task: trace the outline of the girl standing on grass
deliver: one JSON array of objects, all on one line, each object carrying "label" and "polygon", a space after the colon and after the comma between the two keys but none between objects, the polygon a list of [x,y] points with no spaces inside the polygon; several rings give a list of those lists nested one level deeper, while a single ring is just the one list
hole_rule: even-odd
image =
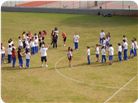
[{"label": "girl standing on grass", "polygon": [[21,50],[22,49],[18,48],[18,54],[19,66],[21,68],[23,68],[23,62]]},{"label": "girl standing on grass", "polygon": [[73,54],[72,56],[73,49],[70,47],[68,47],[68,51],[67,55],[69,62],[69,67],[73,66],[71,64],[72,58]]},{"label": "girl standing on grass", "polygon": [[29,50],[27,50],[25,54],[26,58],[26,68],[29,68],[30,62],[31,54]]},{"label": "girl standing on grass", "polygon": [[14,48],[12,48],[12,66],[14,69],[16,62],[16,49]]}]

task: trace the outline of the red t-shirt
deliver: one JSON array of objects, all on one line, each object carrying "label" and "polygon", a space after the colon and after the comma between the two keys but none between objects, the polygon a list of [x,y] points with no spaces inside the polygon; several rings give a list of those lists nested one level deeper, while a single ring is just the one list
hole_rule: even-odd
[{"label": "red t-shirt", "polygon": [[12,52],[12,58],[15,58],[16,56],[16,51],[14,49]]}]

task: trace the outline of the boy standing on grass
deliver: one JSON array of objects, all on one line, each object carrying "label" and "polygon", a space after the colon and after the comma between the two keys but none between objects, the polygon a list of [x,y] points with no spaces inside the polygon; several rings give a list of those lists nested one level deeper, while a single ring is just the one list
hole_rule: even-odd
[{"label": "boy standing on grass", "polygon": [[127,52],[128,50],[128,44],[126,40],[124,38],[123,42],[123,46],[124,54],[124,60],[127,60],[128,58]]},{"label": "boy standing on grass", "polygon": [[106,50],[105,46],[102,46],[101,50],[102,58],[102,62],[101,60],[102,63],[106,62]]},{"label": "boy standing on grass", "polygon": [[74,46],[75,50],[78,50],[79,45],[79,41],[80,37],[79,35],[74,35],[74,39],[73,37],[74,41]]},{"label": "boy standing on grass", "polygon": [[15,48],[12,48],[12,66],[14,69],[16,62],[16,52]]},{"label": "boy standing on grass", "polygon": [[87,46],[87,56],[88,66],[90,63],[90,48],[91,47]]},{"label": "boy standing on grass", "polygon": [[47,45],[46,48],[44,44],[43,44],[40,50],[41,58],[42,66],[43,68],[43,63],[45,60],[45,66],[48,67],[47,62],[47,51],[49,47]]},{"label": "boy standing on grass", "polygon": [[121,61],[122,61],[122,47],[120,43],[118,43],[118,60]]},{"label": "boy standing on grass", "polygon": [[96,58],[97,58],[96,62],[100,62],[99,61],[100,49],[98,44],[96,44],[95,53],[96,51]]},{"label": "boy standing on grass", "polygon": [[109,47],[109,65],[112,65],[113,61],[114,51],[114,47],[113,49],[112,44],[110,44]]},{"label": "boy standing on grass", "polygon": [[31,54],[29,50],[27,50],[25,54],[26,58],[26,68],[29,68],[30,62]]},{"label": "boy standing on grass", "polygon": [[69,67],[72,67],[71,63],[73,54],[72,55],[73,49],[70,47],[68,47],[68,51],[67,55],[69,62]]}]

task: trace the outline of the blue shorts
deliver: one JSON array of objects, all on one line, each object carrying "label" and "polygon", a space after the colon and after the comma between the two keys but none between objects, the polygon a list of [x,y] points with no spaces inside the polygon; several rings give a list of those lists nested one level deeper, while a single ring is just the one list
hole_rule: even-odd
[{"label": "blue shorts", "polygon": [[99,58],[99,54],[96,54],[96,57]]},{"label": "blue shorts", "polygon": [[109,61],[112,61],[113,59],[113,55],[109,55]]}]

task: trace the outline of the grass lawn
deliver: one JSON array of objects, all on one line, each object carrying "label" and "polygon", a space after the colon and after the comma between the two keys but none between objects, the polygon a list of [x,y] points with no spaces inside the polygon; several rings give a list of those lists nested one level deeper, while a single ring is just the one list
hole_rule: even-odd
[{"label": "grass lawn", "polygon": [[[49,67],[46,69],[41,67],[40,54],[31,57],[31,67],[28,69],[19,69],[18,64],[18,59],[16,63],[17,67],[12,69],[10,64],[3,64],[1,72],[2,74],[2,99],[7,103],[22,103],[20,102],[28,103],[32,102],[33,103],[103,103],[137,74],[138,67],[137,66],[138,61],[137,60],[138,58],[134,58],[127,61],[120,62],[116,62],[112,65],[103,64],[95,63],[96,59],[94,53],[95,53],[94,48],[95,44],[98,43],[100,30],[104,29],[106,33],[109,32],[111,33],[111,41],[115,50],[115,55],[114,59],[117,60],[117,43],[122,41],[122,35],[126,34],[128,38],[129,45],[132,38],[138,36],[138,17],[113,16],[115,17],[103,17],[91,15],[60,14],[38,13],[32,13],[2,12],[2,36],[1,34],[3,44],[7,47],[7,39],[12,38],[17,46],[17,39],[20,34],[24,31],[30,31],[34,33],[44,29],[47,30],[48,34],[45,40],[46,43],[51,44],[50,35],[51,31],[55,26],[59,28],[60,33],[58,45],[58,49],[53,49],[51,46],[48,52],[48,63]],[[133,103],[138,97],[138,78],[136,77],[127,85],[122,89],[114,96],[110,99],[108,103]],[[73,57],[72,68],[68,68],[68,61],[66,57],[66,51],[68,46],[73,46],[72,36],[77,32],[81,33],[80,34],[79,51],[73,51]],[[92,64],[87,66],[86,55],[86,46],[93,46],[91,49],[91,58]],[[61,33],[62,31],[66,32],[68,37],[67,40],[67,45],[65,48],[63,45]]]}]

